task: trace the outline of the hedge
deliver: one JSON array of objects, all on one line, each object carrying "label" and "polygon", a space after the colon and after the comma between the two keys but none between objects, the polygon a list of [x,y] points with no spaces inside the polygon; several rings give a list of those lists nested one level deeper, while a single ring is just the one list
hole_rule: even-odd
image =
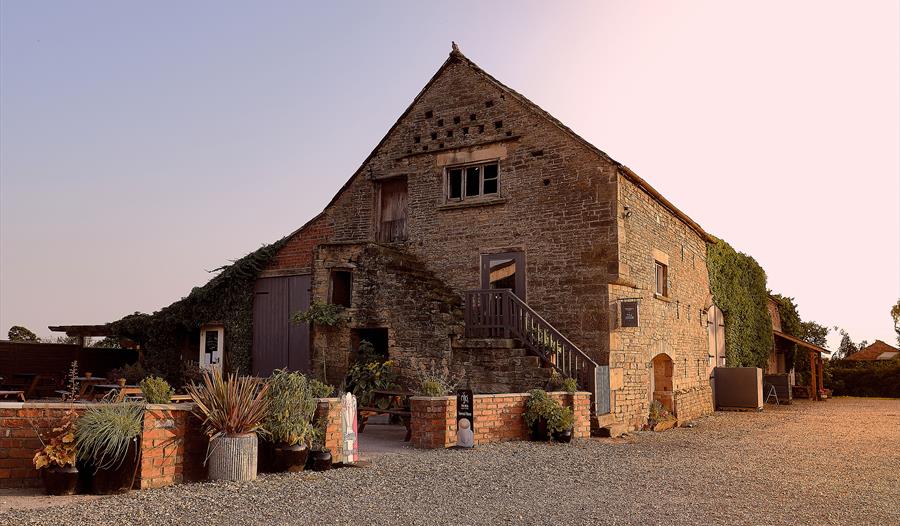
[{"label": "hedge", "polygon": [[837,396],[885,397],[900,398],[900,360],[896,360],[869,362],[842,360],[832,360],[826,361],[825,373],[825,385],[833,390],[833,394]]}]

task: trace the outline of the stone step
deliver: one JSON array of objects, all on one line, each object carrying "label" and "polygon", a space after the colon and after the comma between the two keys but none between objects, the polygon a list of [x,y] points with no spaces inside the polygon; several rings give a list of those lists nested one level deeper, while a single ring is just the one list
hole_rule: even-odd
[{"label": "stone step", "polygon": [[521,342],[515,339],[499,338],[463,338],[453,341],[453,347],[467,348],[472,349],[508,349],[521,348]]}]

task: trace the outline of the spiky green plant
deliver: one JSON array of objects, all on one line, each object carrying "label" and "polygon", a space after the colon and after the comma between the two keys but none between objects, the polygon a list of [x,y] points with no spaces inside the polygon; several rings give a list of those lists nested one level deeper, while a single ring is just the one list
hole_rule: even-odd
[{"label": "spiky green plant", "polygon": [[140,384],[141,390],[147,403],[154,404],[167,404],[171,402],[171,399],[175,392],[173,388],[162,378],[155,376],[151,376],[141,380]]},{"label": "spiky green plant", "polygon": [[273,372],[268,381],[269,388],[266,395],[268,406],[268,412],[263,424],[263,429],[275,443],[291,445],[305,443],[312,428],[312,420],[315,414],[317,403],[315,390],[320,388],[300,372],[291,372],[284,369],[280,369]]},{"label": "spiky green plant", "polygon": [[135,438],[141,433],[143,420],[143,404],[127,402],[126,403],[102,404],[88,408],[77,421],[75,435],[79,459],[89,461],[99,469],[118,468],[125,460],[129,446]]},{"label": "spiky green plant", "polygon": [[212,439],[229,435],[240,435],[253,433],[260,429],[267,412],[267,398],[268,384],[251,377],[242,376],[238,377],[230,372],[226,378],[216,369],[203,376],[202,384],[189,384],[187,390],[196,405],[194,412],[201,419],[204,432]]}]

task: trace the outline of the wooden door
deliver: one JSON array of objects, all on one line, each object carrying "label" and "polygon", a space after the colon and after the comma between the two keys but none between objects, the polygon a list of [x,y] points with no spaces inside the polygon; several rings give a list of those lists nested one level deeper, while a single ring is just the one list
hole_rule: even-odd
[{"label": "wooden door", "polygon": [[258,376],[269,376],[274,369],[283,368],[305,372],[310,372],[310,341],[308,324],[293,324],[290,320],[294,313],[308,308],[310,303],[310,275],[258,279],[254,290],[252,368],[253,373]]},{"label": "wooden door", "polygon": [[382,242],[398,242],[407,240],[407,180],[404,176],[379,182],[378,201],[377,205],[378,213],[378,219],[376,239]]},{"label": "wooden door", "polygon": [[511,289],[516,296],[525,301],[526,297],[525,262],[525,256],[523,252],[506,252],[508,253],[485,254],[481,255],[481,285],[483,289]]}]

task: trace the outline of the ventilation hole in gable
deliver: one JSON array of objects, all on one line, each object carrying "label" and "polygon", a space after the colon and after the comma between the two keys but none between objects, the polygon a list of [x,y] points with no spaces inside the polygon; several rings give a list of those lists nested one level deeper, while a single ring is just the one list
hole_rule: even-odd
[{"label": "ventilation hole in gable", "polygon": [[510,130],[511,131],[506,131],[506,136],[508,137],[512,136],[512,131]]},{"label": "ventilation hole in gable", "polygon": [[423,146],[422,150],[425,151],[429,150],[428,149],[428,145],[423,145]]},{"label": "ventilation hole in gable", "polygon": [[469,118],[471,122],[472,121],[475,121],[477,117],[476,118],[476,114],[472,113],[474,114],[470,114]]},{"label": "ventilation hole in gable", "polygon": [[469,128],[467,127],[463,127],[462,129],[463,135],[468,135],[469,133]]},{"label": "ventilation hole in gable", "polygon": [[478,133],[484,133],[484,125],[479,125],[478,128]]},{"label": "ventilation hole in gable", "polygon": [[453,131],[451,130],[447,130],[446,135],[446,137],[451,138],[453,137]]},{"label": "ventilation hole in gable", "polygon": [[414,142],[415,144],[419,144],[421,141],[421,136],[415,136],[414,138]]},{"label": "ventilation hole in gable", "polygon": [[408,149],[407,152],[407,154],[412,154],[413,152],[413,150],[412,149]]},{"label": "ventilation hole in gable", "polygon": [[427,119],[431,119],[433,116],[433,112],[430,110],[429,110],[425,112],[425,118]]},{"label": "ventilation hole in gable", "polygon": [[544,156],[544,151],[541,149],[537,150],[535,150],[531,152],[531,155],[534,157]]},{"label": "ventilation hole in gable", "polygon": [[491,100],[489,100],[485,102],[485,107],[489,108],[493,106],[494,104],[495,103]]},{"label": "ventilation hole in gable", "polygon": [[545,186],[549,186],[551,181],[550,180],[545,178],[544,180],[543,178],[543,185]]},{"label": "ventilation hole in gable", "polygon": [[438,119],[436,124],[437,124],[438,127],[441,127],[445,124],[444,123],[443,119]]},{"label": "ventilation hole in gable", "polygon": [[437,132],[432,132],[430,135],[432,140],[436,140],[437,138]]},{"label": "ventilation hole in gable", "polygon": [[441,144],[440,142],[438,146],[440,150],[444,148],[444,144],[442,141]]},{"label": "ventilation hole in gable", "polygon": [[455,124],[459,124],[461,120],[462,119],[458,116],[455,116],[453,119],[453,123]]},{"label": "ventilation hole in gable", "polygon": [[494,124],[495,129],[499,129],[503,127],[503,121],[501,120],[497,121],[495,121]]}]

